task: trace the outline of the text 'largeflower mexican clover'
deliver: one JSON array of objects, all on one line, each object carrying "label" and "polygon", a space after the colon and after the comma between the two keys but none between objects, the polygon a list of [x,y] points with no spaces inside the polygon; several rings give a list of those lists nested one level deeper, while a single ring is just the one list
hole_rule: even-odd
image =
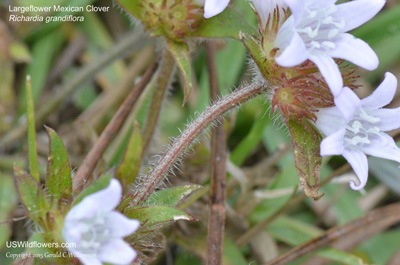
[{"label": "text 'largeflower mexican clover'", "polygon": [[69,251],[85,265],[100,265],[104,262],[115,264],[129,264],[134,260],[137,254],[122,238],[127,236],[136,231],[140,224],[138,220],[129,219],[117,211],[113,210],[119,203],[122,193],[122,188],[118,180],[112,179],[108,187],[95,193],[89,195],[71,209],[66,215],[62,232],[65,242],[70,243]]},{"label": "text 'largeflower mexican clover'", "polygon": [[284,0],[291,10],[292,14],[285,22],[280,29],[275,44],[283,52],[275,59],[278,64],[285,67],[292,67],[300,64],[308,59],[315,63],[326,81],[333,95],[336,96],[341,92],[343,86],[343,82],[339,68],[333,59],[336,58],[347,60],[355,64],[368,70],[373,70],[377,67],[379,62],[375,53],[368,44],[346,32],[356,28],[368,21],[378,13],[385,4],[385,0],[356,0],[337,5],[335,5],[336,0]]},{"label": "text 'largeflower mexican clover'", "polygon": [[383,131],[389,131],[400,127],[400,108],[392,109],[381,108],[388,104],[393,99],[397,86],[397,80],[394,75],[390,73],[386,73],[385,78],[379,87],[375,90],[373,94],[361,100],[357,96],[353,91],[345,87],[335,100],[336,107],[321,109],[317,115],[318,118],[316,124],[317,128],[327,136],[321,143],[321,156],[334,155],[343,155],[352,167],[356,174],[359,180],[358,184],[350,182],[350,188],[357,190],[362,189],[366,184],[368,176],[368,164],[366,155],[368,155],[396,161],[400,163],[400,150],[392,138]]}]

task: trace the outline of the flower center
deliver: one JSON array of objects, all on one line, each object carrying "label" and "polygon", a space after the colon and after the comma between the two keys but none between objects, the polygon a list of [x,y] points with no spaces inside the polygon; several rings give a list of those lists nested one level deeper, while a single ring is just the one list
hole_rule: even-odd
[{"label": "flower center", "polygon": [[306,7],[303,17],[296,27],[297,32],[303,40],[305,44],[308,51],[314,53],[323,53],[330,50],[334,49],[336,47],[335,43],[335,39],[342,31],[345,25],[344,19],[338,19],[333,15],[337,10],[337,6],[333,4],[327,7],[325,6],[318,6],[321,5],[317,3],[312,6]]},{"label": "flower center", "polygon": [[81,230],[82,234],[81,238],[80,247],[81,252],[88,254],[93,254],[97,253],[99,249],[103,244],[109,240],[110,231],[106,222],[105,221],[105,213],[98,213],[97,215],[91,218],[83,220]]},{"label": "flower center", "polygon": [[353,120],[349,122],[346,128],[344,139],[345,145],[350,148],[354,149],[358,149],[365,145],[371,144],[372,141],[380,141],[382,145],[386,145],[387,143],[386,139],[381,136],[380,127],[376,126],[380,119],[381,118],[374,117],[367,114],[365,110],[361,109],[360,108],[360,112],[355,116]]}]

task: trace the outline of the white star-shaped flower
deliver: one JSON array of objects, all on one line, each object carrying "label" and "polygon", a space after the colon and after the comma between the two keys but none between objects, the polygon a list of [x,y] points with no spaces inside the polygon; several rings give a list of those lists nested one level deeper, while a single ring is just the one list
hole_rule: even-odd
[{"label": "white star-shaped flower", "polygon": [[308,59],[316,64],[334,96],[337,96],[341,91],[343,87],[343,82],[340,71],[333,58],[344,59],[368,70],[372,70],[376,69],[379,63],[377,56],[370,46],[363,41],[346,32],[356,28],[368,21],[378,13],[385,4],[385,0],[357,0],[335,5],[336,0],[284,0],[291,10],[292,14],[285,22],[280,29],[275,44],[281,49],[282,53],[276,58],[276,62],[280,65],[286,67],[292,67],[302,63]]},{"label": "white star-shaped flower", "polygon": [[396,91],[397,85],[397,80],[394,75],[390,73],[386,73],[384,80],[374,93],[366,98],[360,100],[354,92],[345,86],[340,94],[335,99],[336,107],[321,109],[317,114],[318,118],[316,124],[317,128],[327,136],[321,143],[321,156],[334,155],[343,155],[352,167],[359,179],[359,183],[350,182],[350,188],[357,190],[362,189],[366,184],[368,176],[368,164],[366,155],[368,155],[396,161],[400,163],[400,150],[392,138],[384,132],[393,130],[400,127],[400,108],[393,109],[381,108],[391,102]]},{"label": "white star-shaped flower", "polygon": [[85,265],[101,265],[103,262],[115,264],[129,264],[135,259],[137,254],[133,248],[123,240],[123,237],[130,235],[138,229],[139,225],[139,221],[128,218],[114,209],[119,203],[122,193],[122,189],[120,184],[117,180],[112,179],[108,187],[95,193],[88,195],[79,203],[72,208],[66,215],[62,232],[62,235],[65,241],[70,244],[69,251]]}]

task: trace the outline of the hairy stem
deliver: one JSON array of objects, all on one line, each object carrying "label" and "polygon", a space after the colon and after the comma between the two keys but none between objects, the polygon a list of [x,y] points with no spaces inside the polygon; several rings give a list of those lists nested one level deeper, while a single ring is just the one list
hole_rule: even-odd
[{"label": "hairy stem", "polygon": [[[226,162],[227,158],[226,149],[226,133],[223,124],[219,124],[212,132],[211,159],[211,190],[209,202],[209,213],[207,247],[207,265],[218,265],[222,264],[223,248],[223,242],[225,225],[226,211],[225,207],[226,199]],[[215,43],[206,43],[207,51],[207,62],[210,84],[211,99],[214,101],[218,99],[219,95],[219,91],[215,58],[216,47]]]},{"label": "hairy stem", "polygon": [[230,110],[251,99],[261,94],[267,90],[267,84],[262,82],[258,82],[233,92],[209,107],[194,120],[170,146],[158,162],[144,178],[142,183],[135,192],[135,197],[132,203],[137,205],[145,201],[157,187],[173,164],[181,157],[183,153],[202,132],[211,124],[215,121],[220,118]]}]

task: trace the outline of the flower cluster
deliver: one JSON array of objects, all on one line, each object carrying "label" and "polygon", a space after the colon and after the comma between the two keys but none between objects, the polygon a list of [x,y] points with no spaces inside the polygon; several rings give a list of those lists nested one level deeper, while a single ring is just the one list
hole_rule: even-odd
[{"label": "flower cluster", "polygon": [[157,36],[164,35],[176,41],[181,41],[199,26],[202,19],[201,11],[203,6],[198,1],[188,0],[183,0],[178,3],[173,0],[160,1],[154,0],[142,1],[139,5],[142,11],[140,16],[146,28],[150,30],[150,35]]},{"label": "flower cluster", "polygon": [[[368,44],[346,32],[358,27],[373,18],[384,6],[386,0],[355,0],[336,5],[337,0],[272,0],[268,1],[252,0],[251,3],[259,19],[260,25],[260,32],[269,30],[269,42],[252,40],[262,46],[265,56],[273,67],[260,64],[253,52],[247,48],[266,79],[275,87],[272,100],[273,110],[278,108],[286,122],[291,119],[303,124],[303,119],[314,121],[315,126],[327,137],[321,142],[320,151],[321,156],[334,155],[343,155],[353,168],[359,180],[358,183],[350,182],[350,188],[357,190],[362,189],[366,183],[368,175],[368,166],[366,154],[400,162],[400,150],[394,141],[386,132],[400,127],[400,109],[388,109],[382,108],[392,100],[397,87],[397,79],[390,73],[386,73],[384,80],[372,95],[362,100],[351,90],[359,86],[352,84],[355,80],[354,71],[342,66],[344,60],[368,70],[375,70],[379,63],[377,56]],[[205,18],[218,14],[228,5],[229,1],[206,0]],[[290,16],[286,16],[283,22],[279,22],[279,12],[290,8]],[[273,20],[279,28],[277,34],[267,26]],[[266,46],[273,48],[265,50]],[[313,65],[317,71],[312,71]]]}]

